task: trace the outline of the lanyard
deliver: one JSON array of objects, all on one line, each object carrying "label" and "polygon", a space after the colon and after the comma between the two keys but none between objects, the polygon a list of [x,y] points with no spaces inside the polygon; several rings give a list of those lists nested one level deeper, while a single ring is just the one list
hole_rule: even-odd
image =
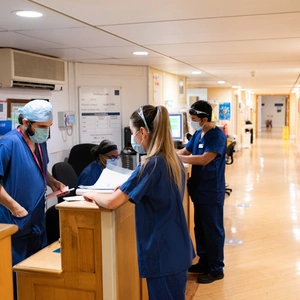
[{"label": "lanyard", "polygon": [[38,167],[39,168],[45,183],[46,186],[45,174],[43,168],[43,158],[41,148],[39,144],[37,144],[38,150],[40,155],[41,163],[41,165],[36,155],[32,149],[31,149],[29,144],[25,137],[23,132],[19,129],[21,128],[19,127],[16,129],[20,132],[28,147],[31,152],[34,159]]}]

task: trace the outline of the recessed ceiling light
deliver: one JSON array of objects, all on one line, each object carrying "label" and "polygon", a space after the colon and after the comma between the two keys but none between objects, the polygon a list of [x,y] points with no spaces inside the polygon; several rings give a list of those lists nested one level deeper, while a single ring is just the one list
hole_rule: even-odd
[{"label": "recessed ceiling light", "polygon": [[237,89],[240,87],[235,85],[233,86],[232,87],[232,88]]},{"label": "recessed ceiling light", "polygon": [[194,71],[191,73],[197,75],[198,74],[202,74],[202,72],[200,71]]},{"label": "recessed ceiling light", "polygon": [[141,56],[147,56],[148,54],[148,52],[142,51],[136,51],[138,52],[133,52],[134,55]]},{"label": "recessed ceiling light", "polygon": [[33,11],[27,11],[23,10],[25,11],[14,11],[13,13],[21,17],[34,18],[42,17],[43,15],[42,13]]},{"label": "recessed ceiling light", "polygon": [[220,80],[219,82],[218,80],[218,84],[225,84],[225,81]]}]

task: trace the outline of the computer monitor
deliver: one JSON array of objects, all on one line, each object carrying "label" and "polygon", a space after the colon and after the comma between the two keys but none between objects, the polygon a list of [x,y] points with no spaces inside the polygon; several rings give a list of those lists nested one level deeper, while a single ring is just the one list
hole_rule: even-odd
[{"label": "computer monitor", "polygon": [[171,131],[171,133],[173,141],[178,141],[182,142],[184,138],[183,127],[183,114],[181,113],[170,113],[169,116]]}]

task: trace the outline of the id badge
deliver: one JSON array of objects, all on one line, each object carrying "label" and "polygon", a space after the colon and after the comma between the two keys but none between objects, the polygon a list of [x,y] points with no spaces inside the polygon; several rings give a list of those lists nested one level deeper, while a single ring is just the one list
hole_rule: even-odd
[{"label": "id badge", "polygon": [[199,144],[198,147],[199,148],[203,148],[204,145],[203,144]]}]

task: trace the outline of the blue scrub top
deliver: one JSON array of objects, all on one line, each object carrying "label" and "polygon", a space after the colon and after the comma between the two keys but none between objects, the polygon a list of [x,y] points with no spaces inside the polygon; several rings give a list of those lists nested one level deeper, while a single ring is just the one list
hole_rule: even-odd
[{"label": "blue scrub top", "polygon": [[225,174],[226,146],[227,140],[223,131],[220,128],[216,127],[210,130],[201,138],[202,130],[196,131],[186,146],[186,149],[194,155],[201,155],[207,152],[214,152],[219,154],[207,165],[192,165],[192,172],[191,177],[188,182],[188,190],[193,202],[204,204],[210,204],[224,202],[225,192]]},{"label": "blue scrub top", "polygon": [[87,186],[94,185],[99,178],[103,170],[102,166],[100,165],[98,161],[94,160],[96,161],[91,162],[81,173],[78,178],[78,186],[81,185],[85,185]]},{"label": "blue scrub top", "polygon": [[[45,200],[46,182],[37,164],[34,159],[32,154],[23,137],[17,130],[12,130],[0,139],[0,182],[3,186],[9,195],[28,211],[28,215],[20,218],[12,216],[11,212],[0,203],[0,223],[16,224],[20,229],[13,237],[29,235],[33,233],[38,235],[43,233],[45,229],[44,211],[45,207]],[[46,143],[40,144],[42,154],[43,168],[44,173],[47,179],[47,165],[49,161],[46,145]],[[40,157],[37,146],[36,156]]]},{"label": "blue scrub top", "polygon": [[183,168],[182,175],[182,188],[180,192],[172,179],[169,179],[166,163],[163,157],[157,156],[150,159],[140,175],[141,165],[138,166],[131,176],[119,189],[130,197],[130,201],[135,204],[135,219],[139,269],[140,277],[147,278],[165,276],[176,274],[189,268],[195,255],[188,230],[182,203],[185,183],[185,174]]}]

